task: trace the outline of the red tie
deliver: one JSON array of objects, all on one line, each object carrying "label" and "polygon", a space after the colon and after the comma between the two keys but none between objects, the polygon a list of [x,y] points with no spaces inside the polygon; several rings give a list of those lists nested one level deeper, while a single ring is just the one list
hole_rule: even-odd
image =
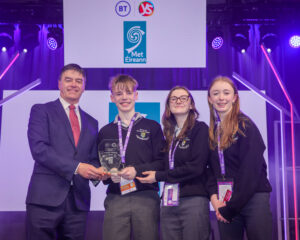
[{"label": "red tie", "polygon": [[79,139],[80,134],[80,130],[79,121],[77,116],[75,112],[75,107],[74,105],[70,105],[69,108],[70,109],[69,116],[70,121],[73,134],[75,145],[76,147]]}]

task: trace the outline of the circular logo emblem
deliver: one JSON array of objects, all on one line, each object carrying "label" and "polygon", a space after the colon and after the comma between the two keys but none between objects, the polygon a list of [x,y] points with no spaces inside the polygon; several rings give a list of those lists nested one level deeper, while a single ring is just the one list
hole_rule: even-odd
[{"label": "circular logo emblem", "polygon": [[154,12],[154,6],[152,2],[148,1],[144,1],[139,4],[139,13],[143,16],[147,17],[152,15]]},{"label": "circular logo emblem", "polygon": [[126,1],[121,1],[117,2],[117,3],[115,7],[115,10],[118,15],[122,17],[128,16],[129,15],[131,11],[131,7],[129,3]]}]

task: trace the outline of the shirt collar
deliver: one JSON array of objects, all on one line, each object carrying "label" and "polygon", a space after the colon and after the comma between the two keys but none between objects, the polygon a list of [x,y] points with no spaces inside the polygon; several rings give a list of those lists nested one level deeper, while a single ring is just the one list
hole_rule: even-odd
[{"label": "shirt collar", "polygon": [[[69,111],[69,107],[71,104],[69,103],[60,96],[59,99],[62,105],[65,110],[68,109]],[[79,108],[79,103],[75,103],[77,104],[73,104],[75,106],[75,110]]]},{"label": "shirt collar", "polygon": [[175,134],[175,137],[177,137],[180,133],[182,129],[183,128],[179,128],[178,125],[176,125],[174,130]]},{"label": "shirt collar", "polygon": [[[141,114],[138,112],[136,112],[137,115],[135,121],[139,119],[139,118],[143,118],[142,114]],[[118,116],[120,115],[117,114],[113,122],[115,124],[119,123],[118,122]],[[121,121],[122,126],[124,127],[128,127],[128,126]]]}]

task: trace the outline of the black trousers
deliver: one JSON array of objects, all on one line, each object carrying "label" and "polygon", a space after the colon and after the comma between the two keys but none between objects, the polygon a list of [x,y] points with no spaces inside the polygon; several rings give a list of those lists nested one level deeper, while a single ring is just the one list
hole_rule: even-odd
[{"label": "black trousers", "polygon": [[26,209],[26,232],[28,240],[52,240],[56,239],[73,240],[83,240],[85,236],[87,217],[88,212],[84,211],[79,211],[76,206],[75,203],[73,191],[71,187],[66,199],[60,206],[56,207],[43,206],[41,205],[27,204]]},{"label": "black trousers", "polygon": [[244,233],[245,230],[248,240],[272,240],[272,214],[271,214],[269,201],[270,195],[269,193],[256,193],[242,209],[239,214],[235,217],[231,223],[226,223],[218,222],[219,226],[220,235],[222,240],[242,240]]}]

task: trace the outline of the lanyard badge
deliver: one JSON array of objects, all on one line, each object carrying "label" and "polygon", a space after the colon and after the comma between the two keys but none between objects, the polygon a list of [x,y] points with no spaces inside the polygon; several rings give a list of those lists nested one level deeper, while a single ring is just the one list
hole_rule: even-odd
[{"label": "lanyard badge", "polygon": [[163,202],[162,205],[165,206],[178,206],[179,204],[179,185],[178,183],[176,184],[165,183],[164,188],[163,198]]},{"label": "lanyard badge", "polygon": [[[125,157],[126,151],[131,133],[134,122],[137,116],[137,113],[135,113],[131,120],[130,124],[128,128],[127,134],[125,139],[124,148],[123,146],[122,133],[121,120],[119,116],[118,117],[118,126],[119,144],[120,152],[122,164],[124,167],[125,163]],[[122,195],[132,192],[136,191],[136,185],[134,181],[132,180],[128,180],[121,177],[120,186],[120,190]]]},{"label": "lanyard badge", "polygon": [[[173,184],[167,183],[166,182],[164,186],[163,197],[163,201],[162,205],[165,206],[178,206],[179,204],[179,184],[177,183]],[[174,169],[174,158],[176,149],[179,143],[179,141],[176,142],[173,152],[172,149],[175,136],[174,138],[173,136],[173,140],[172,140],[169,152],[169,169]]]},{"label": "lanyard badge", "polygon": [[121,176],[120,186],[120,190],[122,195],[124,195],[128,193],[136,191],[136,185],[134,181],[133,180],[129,180],[125,179],[122,177]]},{"label": "lanyard badge", "polygon": [[218,200],[222,202],[228,202],[230,199],[232,194],[233,188],[233,181],[230,179],[218,179],[217,183],[218,185]]},{"label": "lanyard badge", "polygon": [[218,179],[217,181],[218,187],[218,199],[223,202],[228,202],[231,198],[232,193],[233,189],[233,179],[226,179],[225,176],[226,173],[225,168],[225,163],[223,150],[221,148],[220,133],[220,129],[221,121],[219,116],[216,110],[214,110],[215,112],[215,116],[217,128],[218,151],[218,154],[221,171],[222,179]]}]

